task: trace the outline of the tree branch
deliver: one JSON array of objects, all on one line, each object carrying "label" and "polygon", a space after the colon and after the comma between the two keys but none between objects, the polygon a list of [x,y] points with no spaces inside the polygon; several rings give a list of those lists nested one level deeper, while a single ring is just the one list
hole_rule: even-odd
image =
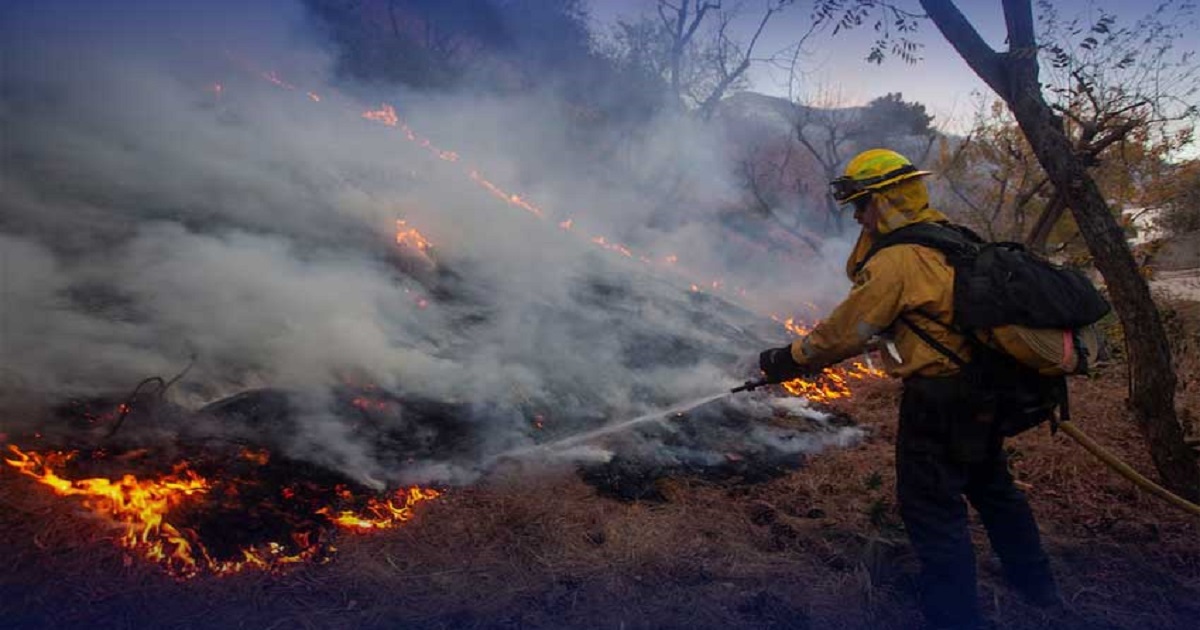
[{"label": "tree branch", "polygon": [[1011,94],[1011,88],[1008,84],[1000,55],[989,46],[951,0],[919,0],[922,6],[946,39],[951,44],[977,75],[995,91],[1003,97]]}]

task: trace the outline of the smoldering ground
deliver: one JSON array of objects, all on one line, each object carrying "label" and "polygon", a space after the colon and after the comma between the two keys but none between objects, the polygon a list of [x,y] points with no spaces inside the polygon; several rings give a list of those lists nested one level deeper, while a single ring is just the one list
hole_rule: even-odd
[{"label": "smoldering ground", "polygon": [[[361,478],[392,480],[402,475],[332,410],[338,388],[366,386],[461,406],[481,451],[497,452],[531,443],[530,418],[596,424],[719,392],[752,372],[754,351],[787,339],[762,316],[842,288],[840,279],[815,288],[815,277],[838,278],[838,262],[789,269],[768,251],[732,254],[713,213],[739,195],[719,134],[685,117],[664,115],[624,141],[621,152],[582,151],[571,141],[572,111],[549,89],[503,98],[460,93],[423,93],[355,84],[333,75],[330,53],[301,6],[289,2],[200,4],[54,1],[3,8],[2,147],[0,382],[8,410],[125,390],[150,375],[168,377],[195,361],[169,396],[190,409],[254,387],[303,392],[297,423],[280,443],[290,455],[337,467]],[[422,253],[395,243],[396,220],[419,230],[433,246]],[[415,135],[361,117],[386,102]],[[718,280],[721,287],[739,287],[745,304],[689,285]],[[522,197],[526,207],[501,198],[481,181]],[[429,462],[408,468],[444,476],[446,467]],[[684,196],[654,197],[667,183]],[[10,431],[26,416],[3,419]]]}]

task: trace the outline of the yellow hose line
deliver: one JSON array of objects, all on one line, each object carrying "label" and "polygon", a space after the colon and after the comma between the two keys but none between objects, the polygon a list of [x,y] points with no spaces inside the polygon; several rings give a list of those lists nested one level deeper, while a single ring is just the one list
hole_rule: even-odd
[{"label": "yellow hose line", "polygon": [[1095,456],[1115,471],[1145,490],[1167,501],[1196,516],[1200,517],[1200,505],[1194,504],[1162,487],[1140,474],[1110,452],[1102,447],[1070,421],[1059,422],[1059,428]]}]

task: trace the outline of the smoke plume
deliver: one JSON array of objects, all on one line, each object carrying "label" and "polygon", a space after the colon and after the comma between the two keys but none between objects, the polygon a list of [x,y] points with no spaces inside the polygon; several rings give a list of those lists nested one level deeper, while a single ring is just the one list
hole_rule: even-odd
[{"label": "smoke plume", "polygon": [[[549,90],[502,98],[355,85],[332,75],[333,61],[299,5],[288,2],[244,3],[78,2],[56,0],[0,10],[2,49],[0,208],[0,400],[55,400],[125,391],[148,375],[171,376],[195,362],[170,394],[191,409],[257,386],[306,393],[301,423],[287,445],[293,454],[334,465],[366,480],[394,475],[329,411],[336,388],[365,385],[465,406],[486,441],[502,449],[528,442],[530,414],[603,421],[718,392],[745,377],[761,344],[782,344],[787,335],[764,318],[843,287],[837,264],[797,269],[720,231],[714,213],[739,195],[719,135],[684,116],[662,116],[601,163],[571,146],[572,112]],[[429,240],[428,250],[397,242],[397,220]],[[644,193],[666,181],[681,192],[670,205]],[[387,105],[401,118],[397,125],[362,117]],[[613,181],[612,173],[637,173],[642,180]]]}]

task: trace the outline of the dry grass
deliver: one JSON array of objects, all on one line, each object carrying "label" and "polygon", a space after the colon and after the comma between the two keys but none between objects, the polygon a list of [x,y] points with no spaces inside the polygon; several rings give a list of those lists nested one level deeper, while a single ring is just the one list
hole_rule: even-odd
[{"label": "dry grass", "polygon": [[[920,625],[911,579],[917,567],[901,530],[894,500],[893,448],[897,383],[876,380],[837,407],[873,429],[863,445],[814,457],[804,469],[760,485],[672,478],[660,481],[665,503],[624,503],[601,497],[568,469],[509,469],[419,508],[416,520],[398,530],[362,535],[342,534],[333,562],[272,575],[255,573],[177,582],[142,562],[132,561],[110,541],[114,532],[5,469],[0,476],[0,627],[275,628],[911,628]],[[985,609],[1001,628],[1191,628],[1200,614],[1200,525],[1116,476],[1062,434],[1052,438],[1042,429],[1010,442],[1014,470],[1030,496],[1068,604],[1051,617],[1022,603],[1004,586],[990,560],[981,527],[973,525],[981,558],[980,582]],[[1094,378],[1073,383],[1076,419],[1092,436],[1142,471],[1153,472],[1140,436],[1124,411],[1125,374],[1119,365]],[[1180,406],[1194,415],[1200,393],[1191,368],[1181,371]],[[1181,366],[1195,366],[1200,356],[1181,354]]]}]

